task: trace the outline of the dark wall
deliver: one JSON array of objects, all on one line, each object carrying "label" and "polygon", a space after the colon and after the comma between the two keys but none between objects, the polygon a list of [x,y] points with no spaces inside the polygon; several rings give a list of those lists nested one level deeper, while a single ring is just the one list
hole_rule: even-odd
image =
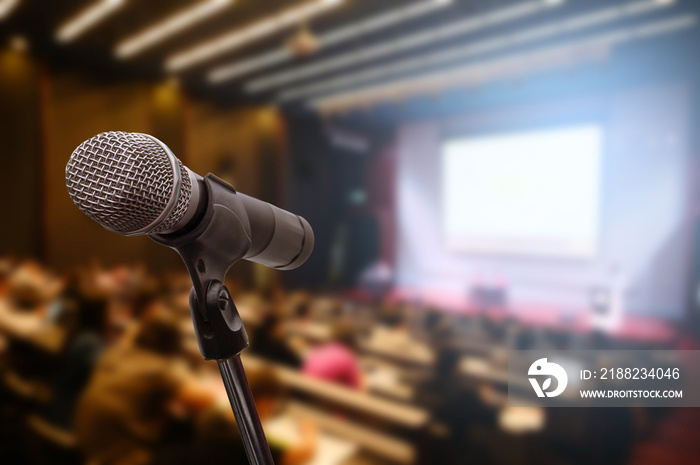
[{"label": "dark wall", "polygon": [[331,250],[334,228],[342,214],[336,204],[337,191],[333,177],[333,169],[331,148],[325,135],[322,121],[314,115],[288,115],[286,119],[289,136],[288,171],[288,205],[290,210],[306,218],[312,227],[315,235],[315,244],[313,253],[305,265],[285,276],[285,280],[291,284],[303,284],[313,286],[322,286],[328,282],[331,257]]},{"label": "dark wall", "polygon": [[41,163],[42,157],[40,95],[40,71],[36,64],[22,52],[7,49],[0,51],[0,138],[2,145],[0,156],[0,172],[2,176],[0,187],[3,223],[0,233],[0,253],[27,256],[38,256],[42,253],[41,234]]},{"label": "dark wall", "polygon": [[[313,254],[305,266],[284,278],[287,283],[340,289],[356,286],[361,273],[380,259],[391,260],[391,254],[385,251],[393,249],[393,195],[394,187],[392,154],[384,150],[388,143],[385,131],[358,130],[328,121],[317,115],[295,113],[287,115],[287,126],[289,131],[288,188],[289,209],[307,218],[313,228],[316,240]],[[340,133],[362,143],[365,148],[357,149],[334,140],[334,135]]]}]

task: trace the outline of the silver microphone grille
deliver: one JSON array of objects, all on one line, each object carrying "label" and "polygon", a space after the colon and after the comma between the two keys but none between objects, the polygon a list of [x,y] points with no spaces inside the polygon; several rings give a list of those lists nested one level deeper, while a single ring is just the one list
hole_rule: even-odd
[{"label": "silver microphone grille", "polygon": [[171,228],[184,216],[191,199],[191,181],[186,169],[158,140],[145,134],[121,132],[105,132],[88,139],[74,150],[66,167],[66,182],[69,195],[80,210],[105,228],[124,235],[148,234],[166,231]]}]

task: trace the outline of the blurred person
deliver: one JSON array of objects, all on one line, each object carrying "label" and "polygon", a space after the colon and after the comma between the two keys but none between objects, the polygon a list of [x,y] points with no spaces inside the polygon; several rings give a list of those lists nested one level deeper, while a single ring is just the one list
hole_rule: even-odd
[{"label": "blurred person", "polygon": [[113,281],[116,285],[110,307],[114,328],[118,332],[128,330],[132,323],[142,318],[147,312],[152,311],[161,294],[157,280],[148,274],[142,264],[132,267],[118,267],[110,271]]},{"label": "blurred person", "polygon": [[467,463],[467,458],[474,463],[483,463],[483,451],[468,443],[468,435],[472,427],[476,425],[492,427],[496,424],[496,412],[487,402],[493,395],[485,385],[476,389],[459,385],[461,353],[457,350],[446,344],[439,348],[435,366],[431,377],[420,383],[416,391],[416,398],[419,403],[428,407],[432,413],[434,422],[446,428],[445,432],[434,436],[433,444],[422,452],[426,455],[424,463],[457,464]]},{"label": "blurred person", "polygon": [[6,295],[8,304],[13,310],[20,311],[27,311],[36,312],[41,315],[46,315],[48,312],[49,303],[54,299],[58,297],[63,288],[63,284],[62,280],[34,261],[27,260],[14,269],[11,274],[8,281],[8,291]]},{"label": "blurred person", "polygon": [[306,291],[296,291],[290,296],[289,301],[290,314],[300,323],[306,322],[311,319],[311,310],[312,296]]},{"label": "blurred person", "polygon": [[120,464],[139,465],[152,463],[155,455],[162,442],[166,428],[172,421],[170,406],[175,403],[189,411],[198,411],[208,408],[216,402],[216,395],[211,389],[188,373],[176,360],[182,349],[182,338],[177,322],[166,314],[156,312],[145,315],[134,336],[133,343],[116,345],[107,351],[99,362],[86,390],[79,400],[75,418],[75,431],[80,445],[87,459],[103,465]]},{"label": "blurred person", "polygon": [[268,300],[262,296],[260,292],[254,291],[243,294],[236,300],[237,304],[237,307],[243,321],[256,327],[260,327],[262,324],[265,317],[275,310]]},{"label": "blurred person", "polygon": [[342,385],[349,388],[359,390],[363,385],[360,366],[355,350],[355,335],[352,327],[346,322],[338,322],[333,328],[333,340],[311,350],[304,361],[302,369],[303,373],[310,377]]},{"label": "blurred person", "polygon": [[452,325],[444,313],[435,308],[431,307],[425,312],[424,325],[426,341],[432,346],[436,347],[447,340],[447,339],[452,337]]},{"label": "blurred person", "polygon": [[594,286],[595,295],[601,296],[594,301],[594,310],[590,316],[590,326],[595,330],[606,332],[610,332],[619,329],[624,319],[625,303],[625,296],[627,289],[627,278],[621,268],[616,264],[612,264],[609,268],[602,282]]},{"label": "blurred person", "polygon": [[630,457],[634,443],[636,430],[634,411],[630,408],[616,407],[617,408],[594,409],[593,415],[593,421],[595,426],[594,435],[594,441],[598,445],[597,450],[598,460],[603,461],[608,464],[613,465],[621,465],[627,463]]},{"label": "blurred person", "polygon": [[477,318],[477,324],[479,325],[480,331],[494,342],[501,343],[506,343],[506,340],[509,334],[510,322],[505,319],[493,314],[485,315],[487,314],[480,314]]},{"label": "blurred person", "polygon": [[[420,340],[411,333],[407,318],[409,304],[403,301],[397,301],[386,298],[380,309],[379,324],[374,324],[366,338],[364,348],[374,352],[384,353],[392,357],[407,360],[422,360],[428,362],[433,359],[433,351],[431,345],[432,339]],[[433,335],[441,342],[450,335],[440,331],[438,335]],[[448,333],[452,330],[445,325],[441,325]],[[437,331],[435,326],[432,331]]]},{"label": "blurred person", "polygon": [[118,273],[115,273],[111,270],[105,268],[97,262],[93,262],[82,270],[82,285],[93,290],[103,292],[112,298],[114,298],[122,292],[121,288],[123,284],[118,277]]},{"label": "blurred person", "polygon": [[[154,315],[169,315],[172,321],[179,323],[183,318],[174,313],[172,308],[168,303],[167,299],[163,299],[160,294],[149,289],[145,289],[136,293],[132,296],[131,301],[123,302],[123,305],[116,308],[110,305],[109,317],[110,319],[109,340],[124,345],[133,344],[141,328],[141,322],[147,320]],[[186,321],[190,321],[189,312]]]},{"label": "blurred person", "polygon": [[118,334],[132,330],[137,327],[139,321],[146,317],[148,314],[159,311],[161,300],[161,296],[156,290],[147,288],[134,291],[129,300],[123,301],[121,305],[116,308],[112,307],[112,322]]},{"label": "blurred person", "polygon": [[[637,427],[634,409],[626,407],[584,408],[565,407],[545,409],[547,418],[545,423],[544,438],[551,460],[557,463],[587,464],[592,463],[603,463],[613,465],[628,463],[634,445]],[[671,459],[662,463],[671,463]],[[652,459],[649,463],[656,463]]]},{"label": "blurred person", "polygon": [[292,349],[285,339],[283,322],[279,317],[273,313],[269,313],[263,320],[262,324],[257,328],[252,339],[251,351],[271,361],[295,368],[301,367],[301,358]]},{"label": "blurred person", "polygon": [[593,330],[589,335],[586,341],[586,348],[590,350],[610,350],[614,348],[614,342],[612,338],[606,332],[599,330]]},{"label": "blurred person", "polygon": [[288,299],[286,290],[280,282],[276,282],[270,291],[269,300],[274,308],[281,311],[284,307]]},{"label": "blurred person", "polygon": [[156,304],[161,303],[161,294],[154,289],[147,289],[142,289],[134,295],[129,307],[129,317],[133,320],[139,320],[145,317],[150,312],[154,311],[154,307],[157,308]]},{"label": "blurred person", "polygon": [[79,268],[65,273],[64,278],[65,285],[60,295],[49,304],[46,317],[49,322],[64,326],[71,331],[78,323],[78,317],[76,303],[82,295],[81,274]]},{"label": "blurred person", "polygon": [[311,319],[311,306],[309,302],[297,302],[293,307],[292,313],[293,317],[298,323],[303,324],[308,323]]},{"label": "blurred person", "polygon": [[106,342],[107,318],[107,302],[104,297],[87,295],[80,293],[74,297],[75,324],[69,342],[56,370],[51,384],[53,393],[48,413],[48,420],[56,426],[66,429],[71,429],[75,407],[78,398],[84,389],[103,350]]},{"label": "blurred person", "polygon": [[316,299],[315,306],[314,319],[321,322],[336,321],[343,317],[344,307],[342,299],[336,297],[324,296]]},{"label": "blurred person", "polygon": [[[0,300],[5,300],[9,287],[9,279],[14,268],[14,262],[11,258],[5,257],[0,260]],[[0,354],[4,354],[9,346],[9,341],[4,336],[0,334]]]},{"label": "blurred person", "polygon": [[[64,287],[64,280],[32,260],[26,260],[15,267],[11,265],[6,269],[5,292],[0,297],[0,318],[2,322],[4,332],[13,336],[6,338],[0,336],[0,352],[11,354],[11,362],[14,368],[30,376],[29,370],[33,365],[29,362],[41,359],[40,354],[32,350],[30,345],[11,346],[10,340],[30,338],[41,335],[49,326],[53,326],[55,322],[52,318],[51,311],[60,300],[60,295]],[[11,350],[13,347],[19,350]]]},{"label": "blurred person", "polygon": [[405,324],[405,316],[404,311],[405,309],[401,302],[388,298],[384,298],[380,305],[378,318],[380,323],[385,326],[392,329],[402,329]]},{"label": "blurred person", "polygon": [[12,274],[15,265],[13,259],[6,257],[0,259],[0,298],[4,297],[8,290],[9,283],[9,279]]},{"label": "blurred person", "polygon": [[[200,416],[197,422],[195,438],[189,456],[189,463],[204,463],[214,465],[248,463],[239,430],[228,414],[222,414],[214,410],[210,410]],[[274,418],[286,396],[286,390],[274,372],[268,369],[250,371],[247,377],[261,421],[263,425]],[[315,454],[317,447],[317,432],[313,423],[304,421],[298,424],[299,439],[297,443],[284,445],[284,441],[268,436],[269,445],[275,463],[282,465],[301,465],[308,462]]]},{"label": "blurred person", "polygon": [[135,295],[141,292],[156,292],[158,283],[156,279],[148,273],[147,269],[143,263],[139,263],[132,265],[122,265],[109,270],[109,274],[116,285],[118,292],[118,297],[124,301],[129,302],[133,299]]},{"label": "blurred person", "polygon": [[307,354],[312,347],[312,342],[302,335],[308,331],[314,331],[315,322],[312,313],[312,296],[306,291],[297,291],[290,296],[286,310],[289,317],[288,324],[294,327],[293,333],[288,335],[288,343],[293,350],[298,354]]},{"label": "blurred person", "polygon": [[558,350],[566,350],[571,349],[572,341],[572,335],[566,331],[554,329],[548,329],[544,331],[544,336],[549,346]]},{"label": "blurred person", "polygon": [[367,266],[360,274],[359,279],[359,288],[367,292],[373,296],[379,296],[386,295],[391,289],[394,283],[394,269],[385,261],[379,260]]},{"label": "blurred person", "polygon": [[[0,337],[0,353],[2,357],[1,364],[11,369],[12,375],[21,378],[21,383],[30,383],[35,380],[46,381],[43,375],[47,372],[46,367],[52,360],[47,356],[44,347],[48,346],[50,350],[60,351],[62,341],[60,329],[56,328],[51,319],[51,309],[58,300],[64,286],[63,279],[33,260],[25,260],[14,266],[11,262],[5,265],[4,295],[0,296],[0,318],[2,329]],[[43,389],[37,389],[33,386],[26,392],[33,391],[26,396],[33,397],[41,390],[42,394],[36,396],[43,398]],[[46,346],[41,344],[47,342]]]},{"label": "blurred person", "polygon": [[163,297],[165,304],[175,312],[175,314],[190,317],[189,296],[192,286],[192,282],[188,273],[184,272],[173,272],[165,274],[162,278],[162,283]]},{"label": "blurred person", "polygon": [[514,339],[513,344],[516,350],[532,350],[537,348],[537,337],[535,332],[532,328],[521,326],[515,330]]}]

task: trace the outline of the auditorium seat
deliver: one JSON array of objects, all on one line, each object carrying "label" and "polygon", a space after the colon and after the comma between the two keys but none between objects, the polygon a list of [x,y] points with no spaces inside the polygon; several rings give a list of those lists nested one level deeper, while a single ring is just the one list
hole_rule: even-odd
[{"label": "auditorium seat", "polygon": [[51,395],[50,389],[47,385],[40,381],[28,379],[14,371],[9,370],[3,374],[2,379],[3,387],[7,392],[24,402],[36,405],[45,405],[49,402]]},{"label": "auditorium seat", "polygon": [[64,430],[53,425],[42,417],[35,414],[30,414],[27,418],[26,424],[28,435],[27,433],[26,455],[33,465],[83,465],[83,459],[77,445],[77,441],[72,432]]}]

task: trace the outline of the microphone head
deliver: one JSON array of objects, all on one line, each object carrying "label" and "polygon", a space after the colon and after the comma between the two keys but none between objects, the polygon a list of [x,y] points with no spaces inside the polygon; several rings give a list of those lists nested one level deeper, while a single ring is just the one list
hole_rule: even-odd
[{"label": "microphone head", "polygon": [[69,195],[78,208],[89,217],[107,229],[128,236],[158,233],[168,231],[184,217],[192,198],[192,183],[188,171],[164,144],[154,137],[145,134],[121,132],[105,132],[88,139],[75,149],[66,166],[66,184]]}]

